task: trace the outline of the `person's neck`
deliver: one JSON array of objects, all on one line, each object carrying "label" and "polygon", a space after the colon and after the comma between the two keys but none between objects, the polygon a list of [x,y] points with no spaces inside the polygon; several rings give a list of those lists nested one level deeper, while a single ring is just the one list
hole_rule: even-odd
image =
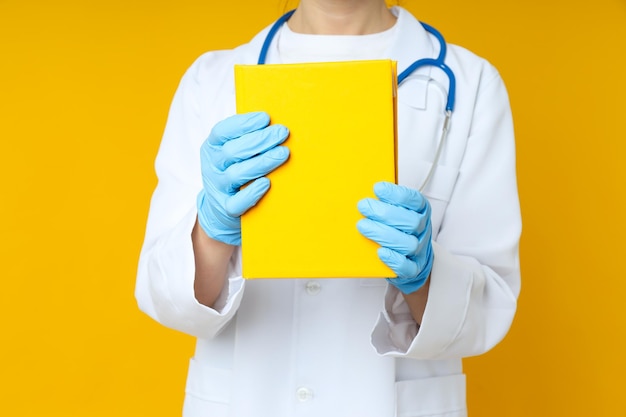
[{"label": "person's neck", "polygon": [[289,28],[296,33],[328,35],[362,35],[382,32],[392,27],[396,20],[395,16],[389,11],[385,3],[380,0],[301,0],[297,9],[288,22]]}]

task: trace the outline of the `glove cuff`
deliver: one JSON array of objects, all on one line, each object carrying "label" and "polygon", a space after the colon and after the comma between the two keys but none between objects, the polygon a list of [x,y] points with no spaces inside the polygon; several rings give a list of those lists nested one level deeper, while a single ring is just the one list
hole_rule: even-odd
[{"label": "glove cuff", "polygon": [[431,272],[434,260],[434,253],[432,249],[432,244],[428,244],[428,261],[416,277],[412,278],[387,278],[388,282],[393,285],[404,294],[410,294],[419,290],[425,283]]},{"label": "glove cuff", "polygon": [[198,195],[196,201],[198,222],[203,231],[211,238],[218,241],[231,245],[237,246],[241,245],[241,237],[240,233],[232,233],[234,232],[227,233],[213,226],[214,221],[211,210],[209,209],[209,205],[206,201],[206,194],[203,188]]}]

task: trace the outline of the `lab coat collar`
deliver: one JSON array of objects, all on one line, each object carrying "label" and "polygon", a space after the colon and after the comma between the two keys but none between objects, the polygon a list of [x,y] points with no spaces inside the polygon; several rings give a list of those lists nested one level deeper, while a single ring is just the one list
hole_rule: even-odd
[{"label": "lab coat collar", "polygon": [[[393,42],[388,55],[393,60],[398,61],[398,74],[403,71],[413,63],[419,59],[427,57],[435,57],[434,52],[434,47],[432,39],[424,28],[417,19],[406,10],[400,7],[396,6],[391,9],[397,17],[397,23],[398,27],[395,33],[396,37]],[[431,67],[422,67],[416,71],[416,73],[430,75]]]}]

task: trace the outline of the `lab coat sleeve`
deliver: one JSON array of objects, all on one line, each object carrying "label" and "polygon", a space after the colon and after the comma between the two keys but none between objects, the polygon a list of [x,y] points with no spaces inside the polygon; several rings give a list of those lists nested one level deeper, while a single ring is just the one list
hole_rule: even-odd
[{"label": "lab coat sleeve", "polygon": [[203,140],[207,137],[215,117],[208,109],[221,108],[210,103],[213,98],[219,96],[216,83],[206,84],[212,77],[220,77],[225,70],[214,61],[220,61],[219,53],[209,53],[198,59],[184,75],[174,97],[165,130],[155,163],[158,184],[152,196],[145,237],[139,261],[135,295],[140,309],[161,324],[194,336],[209,338],[214,336],[228,323],[235,313],[241,300],[243,287],[238,260],[239,250],[230,262],[228,274],[229,280],[214,309],[202,305],[195,298],[193,288],[195,269],[191,232],[196,220],[196,197],[201,188],[199,148]]},{"label": "lab coat sleeve", "polygon": [[492,348],[507,334],[515,313],[520,286],[518,247],[521,230],[521,219],[516,182],[514,134],[507,92],[501,79],[493,67],[489,67],[489,77],[484,76],[476,98],[467,145],[460,167],[458,179],[446,210],[437,240],[434,244],[434,259],[427,305],[419,330],[400,293],[390,285],[385,295],[384,308],[372,335],[372,341],[379,354],[424,359],[447,359],[478,355]]}]

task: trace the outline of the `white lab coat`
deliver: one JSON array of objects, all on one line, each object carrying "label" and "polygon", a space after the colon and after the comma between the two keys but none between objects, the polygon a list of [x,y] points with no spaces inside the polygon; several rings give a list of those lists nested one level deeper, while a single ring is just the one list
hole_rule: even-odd
[{"label": "white lab coat", "polygon": [[[210,52],[200,57],[185,74],[174,99],[156,163],[159,182],[152,199],[145,240],[139,262],[136,295],[140,308],[161,324],[198,337],[195,355],[190,363],[184,411],[186,417],[285,417],[316,416],[321,417],[466,416],[465,381],[460,358],[480,354],[497,344],[507,333],[515,312],[520,285],[518,247],[521,225],[516,183],[514,138],[507,94],[499,74],[488,62],[457,46],[449,45],[446,61],[457,76],[457,98],[450,133],[432,179],[424,191],[432,206],[434,257],[428,303],[419,332],[398,290],[379,279],[281,280],[242,280],[238,250],[229,267],[229,284],[214,310],[197,303],[193,294],[194,264],[190,234],[196,218],[196,196],[201,186],[198,149],[215,123],[235,113],[233,64],[255,63],[267,28],[247,44],[230,51]],[[440,133],[445,97],[417,75],[406,81],[399,90],[398,109],[399,137],[399,184],[417,188],[426,175],[434,157]],[[436,56],[439,45],[406,10],[396,8],[398,30],[390,56],[402,70],[419,58]],[[416,74],[428,75],[447,87],[447,79],[438,69],[422,68]],[[269,50],[268,63],[277,51]]]}]

